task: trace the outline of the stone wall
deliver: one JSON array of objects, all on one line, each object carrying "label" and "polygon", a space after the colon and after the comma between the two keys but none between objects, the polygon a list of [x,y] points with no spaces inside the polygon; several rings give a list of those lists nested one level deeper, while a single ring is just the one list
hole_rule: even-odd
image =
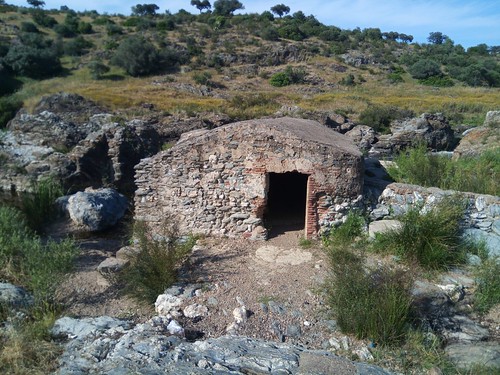
[{"label": "stone wall", "polygon": [[227,125],[210,131],[196,131],[185,136],[171,149],[144,160],[136,168],[136,183],[138,187],[135,200],[136,219],[160,224],[165,215],[174,213],[183,231],[205,234],[238,237],[265,238],[267,234],[263,221],[269,185],[269,172],[282,173],[294,171],[308,175],[306,235],[313,236],[341,219],[352,205],[360,204],[363,184],[363,164],[361,154],[347,138],[328,129],[313,121],[285,118],[269,120],[255,120]]},{"label": "stone wall", "polygon": [[470,236],[475,240],[484,240],[491,256],[500,255],[500,197],[480,194],[457,192],[449,190],[443,190],[436,188],[425,188],[421,186],[397,183],[392,183],[386,187],[378,199],[378,203],[372,211],[370,215],[372,219],[377,220],[392,216],[397,216],[404,213],[411,207],[419,206],[424,212],[430,209],[444,197],[458,194],[462,197],[467,200],[467,208],[465,214],[464,224],[466,236]]}]

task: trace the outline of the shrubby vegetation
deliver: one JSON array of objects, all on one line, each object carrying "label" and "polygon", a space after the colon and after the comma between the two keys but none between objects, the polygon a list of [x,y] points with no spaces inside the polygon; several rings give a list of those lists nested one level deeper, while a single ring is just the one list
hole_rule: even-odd
[{"label": "shrubby vegetation", "polygon": [[453,160],[445,156],[430,154],[424,145],[421,145],[404,152],[395,157],[396,167],[389,167],[388,171],[392,178],[399,182],[414,184],[430,187],[438,187],[444,189],[450,189],[459,191],[480,193],[485,194],[500,195],[500,188],[498,183],[500,176],[500,148],[489,150],[476,157],[463,157],[457,160]]},{"label": "shrubby vegetation", "polygon": [[360,123],[365,124],[372,127],[377,131],[381,133],[385,133],[390,131],[390,125],[393,120],[402,119],[412,117],[415,115],[412,111],[392,106],[373,105],[369,105],[365,110],[360,113],[359,119]]},{"label": "shrubby vegetation", "polygon": [[407,213],[398,218],[401,222],[401,228],[389,231],[379,235],[376,240],[375,247],[377,251],[394,254],[405,259],[410,263],[417,264],[426,269],[445,269],[465,262],[467,247],[463,240],[461,222],[463,218],[465,207],[464,202],[457,196],[442,199],[430,212],[421,213],[419,207],[410,208]]},{"label": "shrubby vegetation", "polygon": [[298,84],[303,83],[305,78],[306,74],[305,70],[301,68],[294,68],[288,65],[285,70],[285,71],[277,73],[271,76],[269,83],[273,86],[280,87],[287,86],[293,84]]},{"label": "shrubby vegetation", "polygon": [[139,251],[130,257],[130,266],[124,270],[121,276],[122,280],[125,285],[125,290],[137,299],[150,303],[155,301],[158,295],[162,293],[177,280],[177,275],[179,268],[186,259],[194,244],[195,238],[191,237],[187,238],[180,238],[176,224],[172,219],[166,219],[163,224],[159,235],[153,236],[153,232],[147,223],[138,221],[134,225],[133,236],[138,245]]},{"label": "shrubby vegetation", "polygon": [[325,285],[328,303],[334,314],[338,324],[342,331],[355,334],[359,338],[372,340],[380,345],[391,345],[400,343],[404,340],[411,321],[411,298],[412,276],[408,271],[397,268],[381,267],[370,269],[366,267],[361,249],[366,246],[362,239],[364,222],[363,217],[353,213],[348,216],[346,222],[339,227],[332,230],[325,239],[325,243],[330,262],[331,274]]}]

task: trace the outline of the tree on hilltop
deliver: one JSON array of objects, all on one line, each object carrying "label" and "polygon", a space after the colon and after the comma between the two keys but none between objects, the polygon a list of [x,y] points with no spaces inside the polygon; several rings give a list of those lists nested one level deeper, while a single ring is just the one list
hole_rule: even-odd
[{"label": "tree on hilltop", "polygon": [[204,10],[209,10],[211,9],[211,5],[210,1],[206,0],[191,0],[191,5],[196,7],[200,12],[200,13]]},{"label": "tree on hilltop", "polygon": [[45,6],[45,2],[41,0],[27,0],[27,3],[32,6],[36,8],[40,8],[44,6]]},{"label": "tree on hilltop", "polygon": [[214,13],[218,15],[225,16],[229,16],[233,14],[236,10],[244,9],[243,5],[240,1],[236,0],[218,0],[214,2]]},{"label": "tree on hilltop", "polygon": [[160,8],[155,4],[138,4],[132,7],[132,14],[139,16],[156,16],[156,11]]},{"label": "tree on hilltop", "polygon": [[449,39],[449,37],[441,32],[431,32],[429,35],[428,39],[427,37],[428,42],[433,44],[437,44],[439,45],[444,43],[445,41]]},{"label": "tree on hilltop", "polygon": [[278,4],[270,8],[271,12],[277,15],[281,18],[284,15],[288,14],[290,11],[290,7],[289,7],[284,4]]}]

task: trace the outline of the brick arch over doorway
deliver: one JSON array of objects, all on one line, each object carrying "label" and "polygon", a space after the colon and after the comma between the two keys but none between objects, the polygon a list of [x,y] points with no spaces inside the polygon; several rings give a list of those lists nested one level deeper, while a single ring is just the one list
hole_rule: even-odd
[{"label": "brick arch over doorway", "polygon": [[[286,194],[294,192],[290,183],[297,183],[305,193],[303,223],[306,237],[316,236],[343,218],[351,206],[359,202],[363,185],[363,163],[361,154],[349,139],[313,121],[288,118],[253,120],[231,124],[208,131],[197,131],[184,135],[174,147],[151,158],[143,160],[136,168],[136,184],[135,207],[136,219],[148,221],[159,225],[166,213],[176,215],[181,229],[188,232],[259,239],[267,238],[268,230],[266,223],[270,209],[272,214],[273,204],[279,204],[275,199],[280,190]],[[273,188],[273,179],[277,186]]]}]

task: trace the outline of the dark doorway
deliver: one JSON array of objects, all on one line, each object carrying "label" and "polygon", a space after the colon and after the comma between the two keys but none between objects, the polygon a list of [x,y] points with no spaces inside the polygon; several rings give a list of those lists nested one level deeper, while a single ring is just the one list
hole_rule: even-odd
[{"label": "dark doorway", "polygon": [[305,229],[306,204],[307,198],[307,187],[308,175],[297,172],[287,172],[285,173],[269,173],[268,178],[268,190],[266,211],[264,219],[270,232],[271,237],[286,231]]}]

